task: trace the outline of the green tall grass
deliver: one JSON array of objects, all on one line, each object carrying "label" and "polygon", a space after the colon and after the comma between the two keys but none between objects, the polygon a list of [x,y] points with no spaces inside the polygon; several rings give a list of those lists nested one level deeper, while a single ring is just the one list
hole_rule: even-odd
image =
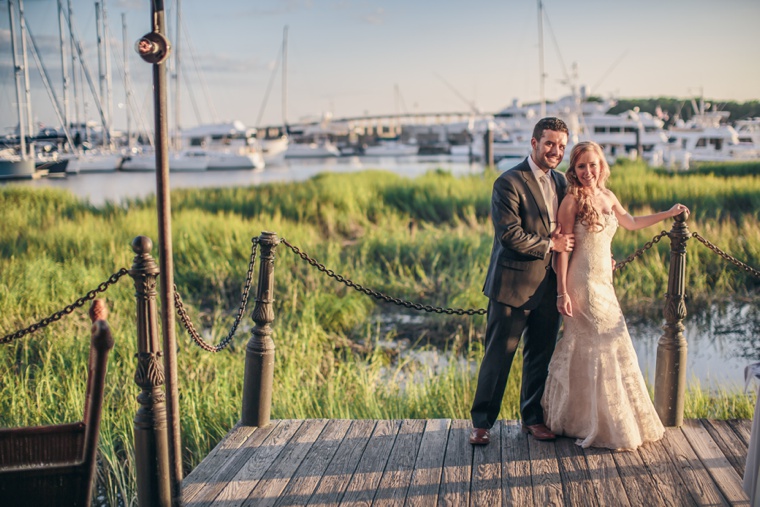
[{"label": "green tall grass", "polygon": [[[395,297],[440,307],[481,308],[487,304],[481,289],[493,239],[489,216],[491,188],[496,172],[459,178],[437,171],[415,179],[374,171],[354,174],[324,174],[302,183],[281,183],[256,187],[173,191],[174,277],[193,320],[210,341],[219,342],[226,334],[236,312],[250,254],[251,238],[264,230],[276,231],[325,265],[363,285]],[[379,315],[396,319],[411,312],[373,299],[324,276],[281,245],[277,248],[274,335],[277,351],[273,418],[468,418],[477,365],[482,355],[483,316],[429,315],[406,326],[386,327]],[[0,187],[0,333],[8,334],[64,307],[132,261],[131,242],[140,233],[157,239],[155,200],[142,198],[96,208],[64,192],[10,186]],[[89,325],[84,309],[43,330],[0,348],[0,427],[47,424],[79,419],[83,404]],[[731,177],[659,173],[633,162],[614,165],[610,186],[634,214],[663,209],[679,200],[694,211],[688,226],[750,266],[760,266],[760,179],[752,174]],[[236,422],[240,412],[245,345],[251,324],[249,311],[230,348],[214,356],[194,346],[178,325],[181,424],[185,471],[192,469]],[[116,343],[110,359],[100,444],[99,484],[111,504],[135,498],[132,424],[139,390],[132,380],[135,368],[134,289],[128,276],[105,293]],[[687,266],[689,303],[757,294],[758,281],[690,239]],[[667,282],[670,243],[666,238],[615,276],[616,289],[627,311],[660,310]],[[692,383],[687,396],[685,417],[750,418],[755,396],[715,390]],[[619,261],[671,224],[664,223],[638,232],[619,231],[612,246]],[[399,340],[432,355],[448,351],[454,359],[436,370],[386,345]],[[500,417],[517,419],[521,360],[518,353]]]}]

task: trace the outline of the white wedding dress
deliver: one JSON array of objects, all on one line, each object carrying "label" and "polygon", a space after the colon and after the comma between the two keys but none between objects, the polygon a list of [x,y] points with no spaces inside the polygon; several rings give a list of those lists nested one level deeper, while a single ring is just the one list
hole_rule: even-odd
[{"label": "white wedding dress", "polygon": [[612,282],[611,242],[618,225],[615,215],[611,212],[601,214],[605,226],[599,231],[588,230],[583,224],[576,223],[574,229],[576,244],[569,262],[567,277],[567,289],[572,305],[573,317],[564,317],[564,330],[550,362],[549,373],[542,401],[547,426],[556,434],[578,438],[576,443],[584,448],[591,446],[622,450],[634,450],[645,442],[659,440],[664,435],[664,429],[650,399]]}]

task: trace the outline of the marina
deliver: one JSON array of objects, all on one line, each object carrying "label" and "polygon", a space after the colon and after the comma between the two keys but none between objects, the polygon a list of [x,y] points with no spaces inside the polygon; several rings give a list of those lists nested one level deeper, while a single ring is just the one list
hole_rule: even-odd
[{"label": "marina", "polygon": [[[597,5],[590,30],[588,7],[559,5],[560,47],[541,0],[497,5],[389,2],[374,5],[258,2],[111,4],[73,0],[27,2],[36,16],[26,19],[23,0],[8,0],[9,55],[4,55],[4,131],[0,141],[0,194],[4,194],[4,336],[0,495],[12,504],[179,505],[754,505],[760,502],[758,416],[753,378],[759,379],[756,247],[757,167],[760,161],[755,90],[741,91],[758,70],[725,50],[720,57],[702,44],[730,34],[737,48],[758,48],[743,37],[758,7],[678,10],[687,27],[712,22],[716,30],[659,30],[658,37],[642,37],[642,26],[675,18],[659,4],[641,10]],[[614,279],[636,353],[625,364],[645,375],[640,402],[652,403],[666,435],[632,451],[580,447],[573,430],[545,443],[521,414],[521,377],[512,374],[489,442],[468,439],[475,368],[484,350],[485,299],[480,288],[497,213],[488,200],[494,177],[529,155],[535,121],[551,114],[569,124],[568,151],[580,141],[598,141],[617,178],[609,184],[637,216],[677,198],[691,207],[659,228],[618,236],[612,246]],[[599,86],[626,53],[601,73],[619,44],[635,44],[636,62],[625,62],[623,80]],[[142,36],[127,33],[127,12],[121,14],[121,45],[108,20],[108,7],[118,6],[132,13]],[[421,75],[432,73],[468,106],[451,107]],[[550,33],[564,77],[544,66],[544,28]],[[276,76],[281,73],[280,114],[265,113]],[[716,162],[729,174],[667,174]],[[586,59],[581,82],[576,61],[568,72],[559,49]],[[537,34],[538,69],[518,61],[535,50]],[[728,33],[716,19],[723,11],[733,19]],[[697,61],[712,62],[701,74],[688,73]],[[745,104],[704,99],[720,96],[747,99]],[[615,414],[623,396],[603,401]],[[129,64],[138,54],[143,63],[133,75]],[[703,94],[705,79],[723,84]],[[673,76],[697,88],[672,87]],[[436,73],[442,69],[456,78],[453,85]],[[634,103],[619,97],[658,95]],[[530,367],[530,350],[515,359]],[[528,22],[538,4],[538,29]],[[209,94],[201,70],[212,75]],[[382,99],[393,88],[393,108]]]}]

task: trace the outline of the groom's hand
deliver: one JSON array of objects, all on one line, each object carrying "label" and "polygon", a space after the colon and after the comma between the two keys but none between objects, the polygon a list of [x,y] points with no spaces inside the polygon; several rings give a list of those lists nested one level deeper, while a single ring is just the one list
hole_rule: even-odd
[{"label": "groom's hand", "polygon": [[561,234],[561,224],[558,224],[556,230],[552,233],[551,238],[552,243],[551,250],[558,252],[569,252],[573,250],[574,246],[574,234]]}]

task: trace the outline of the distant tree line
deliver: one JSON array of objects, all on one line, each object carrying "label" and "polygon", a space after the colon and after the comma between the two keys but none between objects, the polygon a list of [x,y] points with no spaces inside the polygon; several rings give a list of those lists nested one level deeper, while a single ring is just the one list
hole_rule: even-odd
[{"label": "distant tree line", "polygon": [[[695,112],[690,99],[683,99],[668,97],[661,97],[657,98],[627,99],[618,99],[616,106],[609,110],[609,114],[617,114],[638,107],[640,111],[650,113],[663,119],[667,125],[672,124],[678,118],[687,120],[693,116]],[[755,100],[744,102],[727,101],[705,100],[705,110],[713,110],[726,111],[730,112],[728,122],[755,117],[760,117],[760,100]],[[695,99],[698,107],[699,100]]]}]

